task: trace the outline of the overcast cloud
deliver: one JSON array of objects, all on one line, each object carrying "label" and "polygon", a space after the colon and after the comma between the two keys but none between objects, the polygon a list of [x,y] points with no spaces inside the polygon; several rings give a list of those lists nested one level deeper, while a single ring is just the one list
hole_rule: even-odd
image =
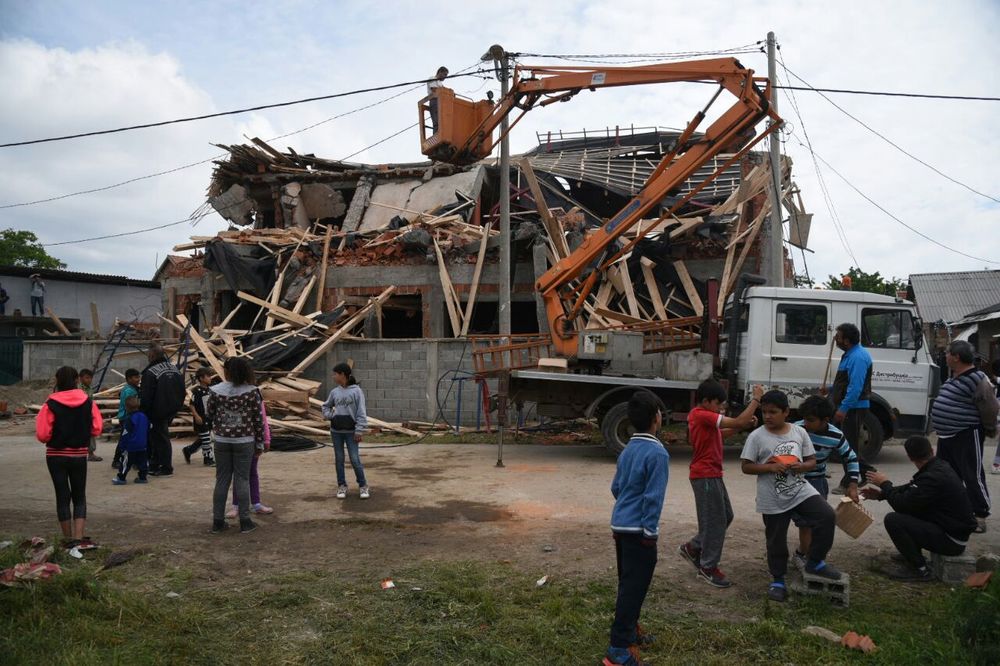
[{"label": "overcast cloud", "polygon": [[[0,2],[0,143],[165,119],[424,78],[446,63],[453,72],[474,63],[493,42],[520,53],[601,54],[723,49],[756,42],[774,29],[788,67],[818,87],[999,96],[1000,4],[988,0],[944,3],[880,2],[859,3],[701,2],[698,6],[677,2],[514,2],[503,3],[439,2],[218,2],[212,3]],[[785,96],[778,108],[789,124],[786,145],[807,208],[815,213],[808,267],[814,278],[842,272],[854,263],[840,242],[804,143],[803,121],[817,153],[880,204],[923,233],[971,255],[1000,263],[1000,205],[947,181],[884,143],[811,92],[798,92],[799,121]],[[98,187],[209,158],[220,152],[211,143],[241,143],[246,135],[267,138],[296,130],[395,93],[376,93],[221,119],[41,145],[0,149],[0,206]],[[1000,103],[901,99],[835,95],[838,104],[943,172],[999,199],[1000,140],[995,129]],[[212,167],[209,163],[111,190],[32,206],[0,209],[0,228],[31,229],[47,244],[133,230],[184,219],[202,203]],[[704,86],[665,85],[584,93],[571,102],[531,112],[511,135],[514,152],[531,149],[537,132],[626,125],[682,127],[707,99]],[[827,170],[824,175],[848,242],[863,269],[901,277],[919,272],[1000,268],[938,248],[884,215]],[[208,236],[226,225],[216,217],[120,239],[54,246],[49,250],[75,270],[149,278],[170,248],[194,233]],[[276,146],[333,158],[345,157],[413,123],[420,90],[276,142]],[[420,160],[416,129],[351,158],[371,162]],[[474,97],[499,88],[497,82],[468,77],[454,83],[458,91]],[[742,63],[766,74],[764,55],[740,55]],[[802,255],[795,252],[796,271],[803,272]]]}]

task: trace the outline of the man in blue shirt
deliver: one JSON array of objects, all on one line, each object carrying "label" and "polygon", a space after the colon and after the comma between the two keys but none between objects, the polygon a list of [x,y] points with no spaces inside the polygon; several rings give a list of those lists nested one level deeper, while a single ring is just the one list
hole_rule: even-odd
[{"label": "man in blue shirt", "polygon": [[652,642],[650,635],[640,635],[638,619],[656,565],[658,528],[668,480],[669,454],[656,436],[662,425],[662,416],[657,399],[648,392],[641,391],[634,394],[628,404],[629,421],[636,431],[619,457],[611,491],[616,500],[612,513],[611,526],[615,542],[618,571],[618,589],[614,620],[611,628],[610,645],[603,661],[604,666],[624,665],[639,666],[644,663],[638,659],[638,646]]},{"label": "man in blue shirt", "polygon": [[[862,476],[875,468],[867,464],[859,449],[861,426],[869,411],[873,367],[870,354],[860,343],[860,330],[852,323],[843,323],[837,327],[834,342],[844,352],[838,366],[833,385],[830,389],[830,398],[837,409],[832,420],[842,430],[851,448],[857,455]],[[834,494],[843,494],[850,480],[845,475]]]}]

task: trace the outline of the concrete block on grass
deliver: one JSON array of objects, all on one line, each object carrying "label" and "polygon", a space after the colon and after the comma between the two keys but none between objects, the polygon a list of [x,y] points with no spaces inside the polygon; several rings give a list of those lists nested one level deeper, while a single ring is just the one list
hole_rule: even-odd
[{"label": "concrete block on grass", "polygon": [[943,582],[950,584],[961,584],[972,574],[976,572],[976,558],[968,553],[956,556],[945,556],[935,553],[931,553],[931,567],[935,577]]},{"label": "concrete block on grass", "polygon": [[792,591],[801,594],[824,597],[832,602],[845,608],[849,606],[850,590],[850,576],[844,572],[840,580],[832,580],[802,572],[800,580],[793,580],[790,585]]}]

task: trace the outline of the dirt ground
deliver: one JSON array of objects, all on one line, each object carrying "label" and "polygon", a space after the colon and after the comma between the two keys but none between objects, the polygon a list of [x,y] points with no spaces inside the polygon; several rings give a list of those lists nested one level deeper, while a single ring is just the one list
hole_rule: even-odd
[{"label": "dirt ground", "polygon": [[[263,501],[276,509],[274,515],[257,517],[261,528],[247,536],[232,531],[221,536],[209,535],[214,470],[200,464],[185,465],[179,449],[187,440],[175,441],[175,475],[142,485],[111,486],[111,442],[100,441],[98,451],[107,461],[90,464],[88,486],[88,533],[108,548],[147,547],[153,555],[150,566],[196,572],[187,585],[213,587],[227,582],[221,571],[283,571],[331,568],[339,575],[381,579],[403,564],[428,559],[508,561],[525,570],[544,575],[576,578],[611,572],[614,562],[608,524],[612,503],[609,487],[615,463],[600,446],[507,446],[503,468],[496,467],[496,448],[484,445],[429,444],[362,450],[372,494],[371,500],[360,500],[349,468],[351,492],[347,500],[336,500],[332,449],[266,453],[260,467]],[[693,608],[710,593],[758,599],[766,580],[762,523],[754,508],[755,479],[739,473],[738,447],[726,451],[726,481],[737,516],[728,534],[722,567],[738,585],[727,591],[709,590],[675,551],[697,529],[693,497],[686,475],[691,452],[687,446],[671,446],[671,476],[661,526],[660,562],[656,574],[669,580]],[[52,535],[56,530],[54,499],[41,445],[31,436],[27,418],[0,429],[0,536]],[[879,521],[888,509],[884,503],[866,503],[878,520],[857,542],[839,531],[829,561],[847,572],[863,572],[879,550],[892,547]],[[877,465],[896,481],[906,481],[914,471],[897,441],[884,449]],[[1000,522],[992,520],[988,534],[972,536],[970,553],[1000,552]],[[1000,497],[1000,476],[989,476],[990,492]]]}]

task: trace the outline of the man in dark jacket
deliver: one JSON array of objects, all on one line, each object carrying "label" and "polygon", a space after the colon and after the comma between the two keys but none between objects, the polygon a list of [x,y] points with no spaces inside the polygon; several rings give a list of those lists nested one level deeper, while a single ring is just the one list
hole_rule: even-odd
[{"label": "man in dark jacket", "polygon": [[900,486],[894,486],[883,473],[869,472],[866,479],[879,488],[865,488],[860,492],[868,499],[886,500],[894,510],[885,517],[884,524],[889,535],[900,554],[903,567],[888,574],[895,580],[916,582],[932,580],[932,575],[921,549],[947,556],[956,556],[964,552],[969,536],[977,525],[971,504],[962,482],[950,464],[934,456],[930,443],[925,437],[914,436],[905,441],[905,449],[910,461],[919,469],[910,482]]},{"label": "man in dark jacket", "polygon": [[150,422],[149,444],[151,453],[149,474],[155,476],[169,476],[173,473],[172,460],[172,446],[169,435],[169,426],[173,418],[183,406],[186,394],[183,377],[175,365],[168,360],[161,345],[154,343],[149,346],[148,355],[149,364],[142,372],[140,388],[140,409],[148,418]]}]

